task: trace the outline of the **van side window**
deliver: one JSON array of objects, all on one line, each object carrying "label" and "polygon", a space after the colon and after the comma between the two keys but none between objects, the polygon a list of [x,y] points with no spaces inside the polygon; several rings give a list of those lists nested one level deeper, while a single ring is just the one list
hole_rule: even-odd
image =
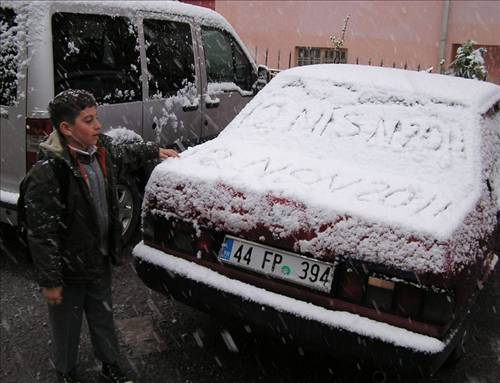
[{"label": "van side window", "polygon": [[229,34],[218,29],[202,27],[202,38],[208,82],[214,83],[225,82],[233,82],[243,90],[251,90],[252,84],[252,68],[250,63],[238,43]]},{"label": "van side window", "polygon": [[0,8],[0,34],[1,38],[0,51],[0,105],[8,106],[9,105],[13,105],[16,100],[17,86],[17,68],[18,50],[16,28],[16,14],[11,8]]},{"label": "van side window", "polygon": [[147,61],[149,92],[149,98],[159,98],[174,95],[181,89],[190,84],[194,84],[195,80],[195,65],[191,32],[190,25],[186,23],[152,19],[144,19],[144,31]]},{"label": "van side window", "polygon": [[52,18],[55,93],[70,88],[86,89],[94,94],[98,103],[121,103],[142,100],[142,94],[140,76],[140,58],[138,46],[138,36],[136,28],[128,18],[115,16],[67,13],[55,13]]}]

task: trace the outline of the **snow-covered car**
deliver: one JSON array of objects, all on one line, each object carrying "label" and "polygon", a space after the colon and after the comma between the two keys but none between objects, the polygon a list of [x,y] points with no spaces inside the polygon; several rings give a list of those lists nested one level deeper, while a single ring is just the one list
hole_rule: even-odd
[{"label": "snow-covered car", "polygon": [[449,355],[460,348],[477,293],[493,271],[498,258],[492,250],[499,206],[500,87],[494,84],[441,75],[384,68],[344,65],[318,65],[291,69],[278,74],[237,116],[218,138],[183,152],[181,160],[170,160],[157,166],[148,182],[143,207],[143,241],[134,250],[138,274],[148,286],[200,309],[231,315],[270,329],[291,341],[328,345],[332,352],[427,372],[435,371]]}]

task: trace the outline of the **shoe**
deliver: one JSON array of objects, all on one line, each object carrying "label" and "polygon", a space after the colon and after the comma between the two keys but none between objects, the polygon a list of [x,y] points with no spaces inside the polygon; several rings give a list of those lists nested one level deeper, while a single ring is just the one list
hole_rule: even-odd
[{"label": "shoe", "polygon": [[82,382],[78,377],[74,371],[71,371],[67,373],[62,373],[58,371],[56,372],[57,376],[57,382],[60,383],[82,383]]},{"label": "shoe", "polygon": [[101,372],[101,376],[107,380],[108,381],[114,383],[133,383],[133,381],[127,377],[126,376],[121,370],[118,366],[117,364],[111,364],[103,363]]}]

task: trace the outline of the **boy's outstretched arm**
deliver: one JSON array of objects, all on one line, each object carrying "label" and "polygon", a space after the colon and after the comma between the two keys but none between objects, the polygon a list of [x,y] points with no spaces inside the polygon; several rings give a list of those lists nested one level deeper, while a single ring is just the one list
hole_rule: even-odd
[{"label": "boy's outstretched arm", "polygon": [[177,152],[178,151],[172,150],[174,149],[159,148],[159,158],[162,160],[164,160],[168,158],[178,158],[179,156]]},{"label": "boy's outstretched arm", "polygon": [[176,150],[161,148],[158,144],[150,142],[123,143],[115,145],[110,137],[101,134],[101,141],[104,146],[111,154],[115,165],[119,173],[125,172],[125,174],[130,172],[132,173],[140,169],[144,169],[153,162],[158,162],[167,158],[178,157]]}]

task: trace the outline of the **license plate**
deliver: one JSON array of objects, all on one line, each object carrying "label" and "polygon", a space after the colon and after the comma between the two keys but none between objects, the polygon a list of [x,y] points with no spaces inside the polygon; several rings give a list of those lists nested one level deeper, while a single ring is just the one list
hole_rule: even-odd
[{"label": "license plate", "polygon": [[330,292],[333,279],[333,275],[334,265],[308,258],[278,249],[251,242],[230,236],[226,236],[219,254],[219,259],[224,262],[267,275],[322,291],[326,292]]}]

